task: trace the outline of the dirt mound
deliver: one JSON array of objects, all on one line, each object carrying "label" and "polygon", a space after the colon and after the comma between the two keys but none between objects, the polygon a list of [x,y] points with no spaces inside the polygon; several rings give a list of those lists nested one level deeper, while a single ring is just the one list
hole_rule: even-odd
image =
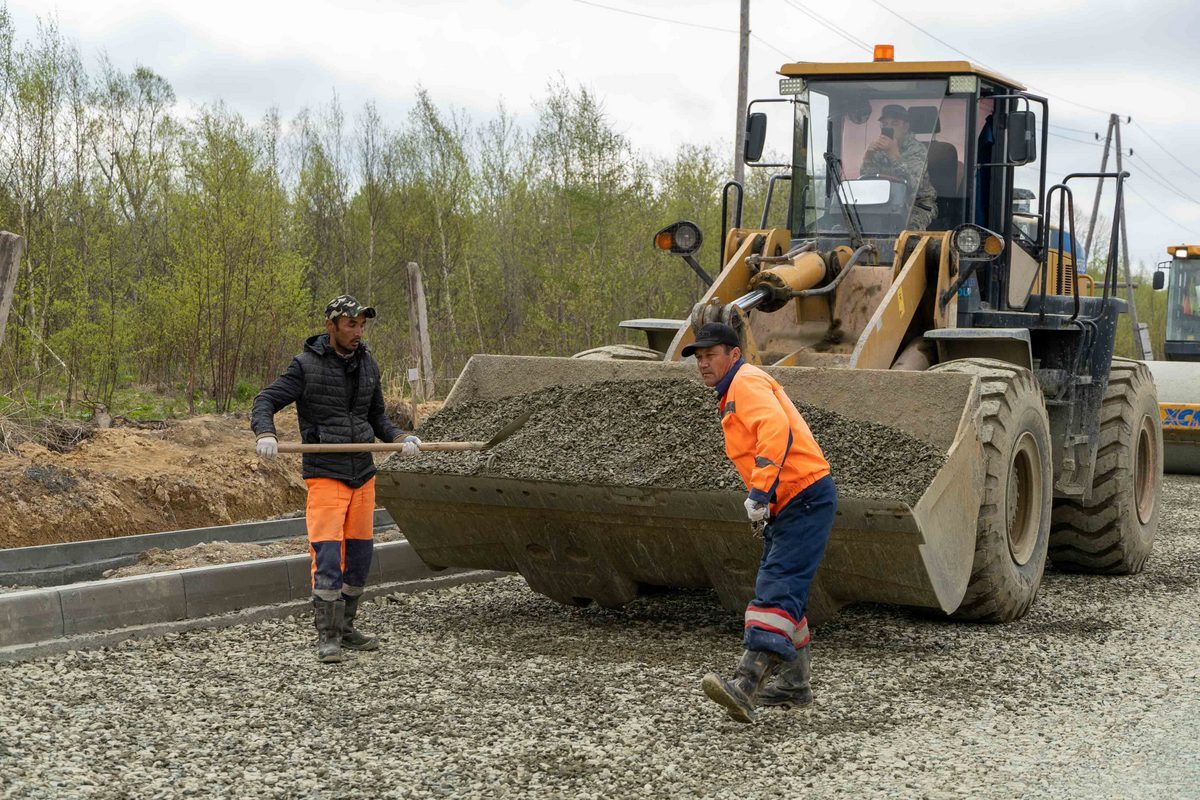
[{"label": "dirt mound", "polygon": [[[0,494],[0,547],[17,547],[232,523],[272,517],[304,506],[305,487],[300,477],[300,456],[287,454],[269,462],[256,457],[247,419],[241,415],[207,415],[169,423],[161,430],[126,427],[98,429],[68,452],[60,453],[35,444],[20,444],[17,455],[0,454],[0,470],[8,477]],[[276,416],[282,438],[298,438],[294,412],[289,409]]]},{"label": "dirt mound", "polygon": [[[610,485],[707,489],[743,489],[743,483],[726,457],[713,392],[697,382],[670,380],[609,381],[585,386],[554,386],[526,395],[459,405],[436,412],[418,431],[424,440],[485,440],[528,408],[534,411],[527,425],[488,453],[424,453],[416,458],[392,457],[383,468],[403,471],[501,475],[513,478]],[[798,406],[823,450],[841,493],[873,498],[898,497],[910,503],[918,499],[942,465],[944,456],[936,446],[888,426],[850,419],[834,412],[802,404]]]}]

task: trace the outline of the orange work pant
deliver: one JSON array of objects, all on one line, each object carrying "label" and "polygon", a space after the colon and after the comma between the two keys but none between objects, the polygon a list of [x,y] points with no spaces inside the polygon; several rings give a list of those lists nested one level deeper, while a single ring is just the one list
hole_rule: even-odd
[{"label": "orange work pant", "polygon": [[349,597],[361,595],[366,584],[373,555],[373,517],[375,505],[375,477],[355,490],[339,480],[328,478],[306,478],[308,489],[306,508],[307,533],[310,547],[313,596],[328,601],[336,600],[341,593]]}]

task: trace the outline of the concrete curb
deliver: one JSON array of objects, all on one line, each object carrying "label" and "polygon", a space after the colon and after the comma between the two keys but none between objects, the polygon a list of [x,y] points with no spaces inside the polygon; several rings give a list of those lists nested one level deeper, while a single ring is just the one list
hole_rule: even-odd
[{"label": "concrete curb", "polygon": [[[53,653],[104,646],[129,638],[203,627],[220,627],[291,614],[307,606],[310,595],[309,556],[300,555],[150,574],[0,594],[0,662],[25,659]],[[406,541],[378,544],[367,597],[494,579],[503,573],[449,569],[438,574],[426,567]]]},{"label": "concrete curb", "polygon": [[[27,585],[44,587],[100,578],[104,571],[135,563],[138,554],[152,548],[171,550],[214,541],[245,543],[263,542],[306,535],[306,523],[303,516],[293,518],[200,528],[27,547],[0,549],[0,585]],[[390,516],[384,509],[376,509],[373,523],[376,529],[394,525]]]}]

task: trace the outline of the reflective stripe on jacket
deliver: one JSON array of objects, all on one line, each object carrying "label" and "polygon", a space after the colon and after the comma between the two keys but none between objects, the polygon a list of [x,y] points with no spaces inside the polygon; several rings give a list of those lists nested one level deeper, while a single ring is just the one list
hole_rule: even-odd
[{"label": "reflective stripe on jacket", "polygon": [[770,503],[772,514],[777,514],[793,497],[830,472],[829,466],[809,427],[777,381],[761,369],[739,361],[717,387],[718,391],[725,390],[720,396],[719,406],[727,454],[746,484],[750,499]]}]

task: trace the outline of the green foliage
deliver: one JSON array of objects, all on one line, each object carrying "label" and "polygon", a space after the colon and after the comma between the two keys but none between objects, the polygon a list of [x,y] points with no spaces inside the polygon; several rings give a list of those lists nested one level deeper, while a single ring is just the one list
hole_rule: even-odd
[{"label": "green foliage", "polygon": [[[1161,360],[1164,356],[1163,345],[1165,333],[1167,291],[1155,292],[1152,287],[1152,273],[1143,265],[1133,277],[1134,288],[1134,297],[1138,322],[1148,325],[1153,353],[1153,359]],[[1115,355],[1130,358],[1137,358],[1133,342],[1132,326],[1128,315],[1122,315],[1118,324],[1114,346]],[[1125,292],[1121,289],[1118,296],[1125,298]]]},{"label": "green foliage", "polygon": [[[336,99],[285,124],[272,112],[256,123],[219,104],[181,116],[170,83],[146,67],[125,74],[106,61],[90,73],[53,24],[42,24],[27,43],[15,44],[12,22],[0,4],[0,209],[0,225],[26,236],[28,247],[0,360],[0,386],[23,402],[85,411],[90,401],[131,417],[243,409],[300,348],[303,338],[323,329],[320,312],[328,298],[347,291],[380,309],[367,338],[395,392],[413,361],[409,338],[406,264],[418,262],[425,282],[438,386],[444,391],[473,352],[565,355],[615,341],[636,341],[617,324],[635,316],[682,317],[703,294],[702,282],[679,260],[657,253],[650,240],[657,229],[681,218],[698,223],[706,239],[697,257],[710,273],[720,268],[721,187],[730,174],[730,147],[687,145],[667,158],[648,158],[622,135],[593,91],[558,80],[550,83],[529,124],[521,124],[501,106],[483,123],[438,102],[420,86],[409,118],[391,128],[371,103],[349,119]],[[751,169],[747,175],[745,225],[758,226],[771,172]],[[1143,318],[1161,339],[1162,311],[1145,284],[1137,293]],[[787,204],[787,183],[780,183],[767,220],[779,225]],[[1108,241],[1101,223],[1093,250]],[[1118,347],[1128,347],[1128,330],[1122,330]]]}]

